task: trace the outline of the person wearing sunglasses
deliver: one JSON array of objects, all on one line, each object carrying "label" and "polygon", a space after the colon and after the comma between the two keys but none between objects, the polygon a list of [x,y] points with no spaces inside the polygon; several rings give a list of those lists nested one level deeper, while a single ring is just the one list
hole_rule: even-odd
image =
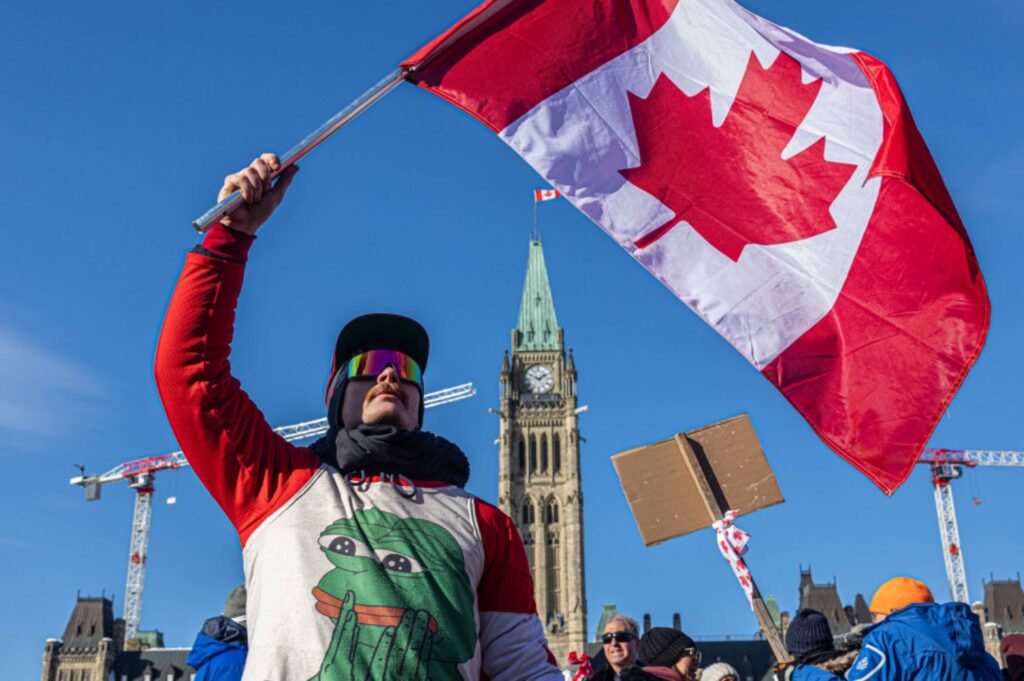
[{"label": "person wearing sunglasses", "polygon": [[518,531],[506,514],[466,492],[469,460],[456,445],[423,429],[425,375],[430,341],[424,327],[410,318],[389,314],[363,315],[345,325],[335,343],[325,396],[328,429],[324,437],[307,448],[293,445],[274,431],[232,374],[229,360],[236,306],[253,236],[280,203],[298,168],[284,169],[274,187],[269,178],[281,167],[275,155],[265,153],[248,167],[225,178],[220,198],[239,190],[245,204],[213,228],[188,256],[167,312],[156,353],[155,374],[160,397],[177,440],[195,472],[232,523],[242,543],[246,581],[249,648],[243,680],[337,681],[343,678],[447,681],[464,678],[561,680],[536,611],[528,562]]},{"label": "person wearing sunglasses", "polygon": [[630,678],[630,672],[640,672],[635,667],[639,648],[638,643],[638,626],[636,620],[624,615],[616,614],[607,621],[600,639],[602,646],[602,650],[607,666],[599,671],[592,677],[591,681],[621,681]]}]

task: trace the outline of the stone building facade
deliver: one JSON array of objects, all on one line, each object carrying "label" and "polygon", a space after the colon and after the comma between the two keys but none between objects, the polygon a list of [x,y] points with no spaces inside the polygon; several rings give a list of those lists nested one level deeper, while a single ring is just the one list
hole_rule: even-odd
[{"label": "stone building facade", "polygon": [[998,624],[1004,634],[1019,633],[1024,633],[1024,593],[1019,576],[1014,580],[998,580],[992,579],[983,583],[984,591],[984,605],[986,616],[986,621]]},{"label": "stone building facade", "polygon": [[105,597],[78,597],[63,636],[58,639],[48,639],[44,645],[41,681],[189,681],[195,677],[195,670],[186,665],[189,648],[163,648],[163,636],[157,631],[139,631],[139,638],[124,639],[124,620],[113,616],[113,601]]},{"label": "stone building facade", "polygon": [[566,350],[563,331],[557,323],[540,237],[530,240],[528,262],[517,327],[512,331],[511,352],[506,351],[500,370],[499,507],[513,519],[523,539],[534,583],[536,603],[551,649],[560,665],[564,665],[570,650],[582,651],[587,640],[583,532],[583,508],[577,415],[577,375],[571,348]]},{"label": "stone building facade", "polygon": [[843,605],[835,581],[819,584],[814,582],[810,569],[805,570],[801,568],[799,586],[799,609],[808,608],[819,611],[825,615],[834,636],[849,633],[857,624],[871,624],[872,616],[868,609],[868,604],[862,594],[856,594],[853,605]]},{"label": "stone building facade", "polygon": [[123,626],[119,631],[115,624],[112,600],[102,597],[79,597],[63,635],[60,639],[48,639],[44,646],[41,681],[107,681],[115,665],[117,655],[122,647]]}]

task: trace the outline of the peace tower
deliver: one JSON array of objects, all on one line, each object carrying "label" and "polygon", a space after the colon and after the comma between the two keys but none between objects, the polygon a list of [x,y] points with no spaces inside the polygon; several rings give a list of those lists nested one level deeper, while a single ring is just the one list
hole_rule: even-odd
[{"label": "peace tower", "polygon": [[576,371],[571,348],[566,354],[563,331],[558,327],[539,234],[530,240],[528,263],[517,327],[511,333],[511,355],[505,351],[500,374],[500,420],[499,507],[513,519],[522,537],[533,577],[537,608],[551,648],[559,665],[564,667],[569,650],[583,652],[586,639],[586,613],[581,482],[577,414]]}]

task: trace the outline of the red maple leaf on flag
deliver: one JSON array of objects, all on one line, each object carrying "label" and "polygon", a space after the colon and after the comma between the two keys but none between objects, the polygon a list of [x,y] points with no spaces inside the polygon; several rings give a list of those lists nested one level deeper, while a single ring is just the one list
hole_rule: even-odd
[{"label": "red maple leaf on flag", "polygon": [[781,52],[770,68],[764,70],[751,52],[741,85],[722,126],[713,126],[710,91],[707,87],[690,98],[662,73],[646,99],[628,92],[640,153],[640,166],[619,171],[627,180],[659,200],[676,214],[672,219],[634,241],[639,248],[647,247],[685,219],[705,240],[735,262],[747,244],[771,245],[804,239],[836,228],[828,208],[856,170],[854,165],[824,160],[825,137],[786,160],[781,155],[817,96],[822,81],[801,84],[801,67],[791,56]]}]

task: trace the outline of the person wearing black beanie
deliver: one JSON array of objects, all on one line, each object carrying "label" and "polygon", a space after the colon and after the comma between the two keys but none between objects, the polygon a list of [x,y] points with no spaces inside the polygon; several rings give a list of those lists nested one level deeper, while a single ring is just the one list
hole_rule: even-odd
[{"label": "person wearing black beanie", "polygon": [[799,610],[791,621],[787,630],[785,640],[787,650],[793,657],[792,664],[786,669],[786,679],[794,681],[842,681],[839,677],[817,666],[837,656],[832,634],[826,617],[816,610],[805,608]]},{"label": "person wearing black beanie", "polygon": [[646,665],[653,667],[669,668],[679,673],[682,678],[688,681],[695,679],[700,665],[700,653],[693,639],[683,632],[670,627],[654,627],[642,635],[640,645],[640,656]]}]

